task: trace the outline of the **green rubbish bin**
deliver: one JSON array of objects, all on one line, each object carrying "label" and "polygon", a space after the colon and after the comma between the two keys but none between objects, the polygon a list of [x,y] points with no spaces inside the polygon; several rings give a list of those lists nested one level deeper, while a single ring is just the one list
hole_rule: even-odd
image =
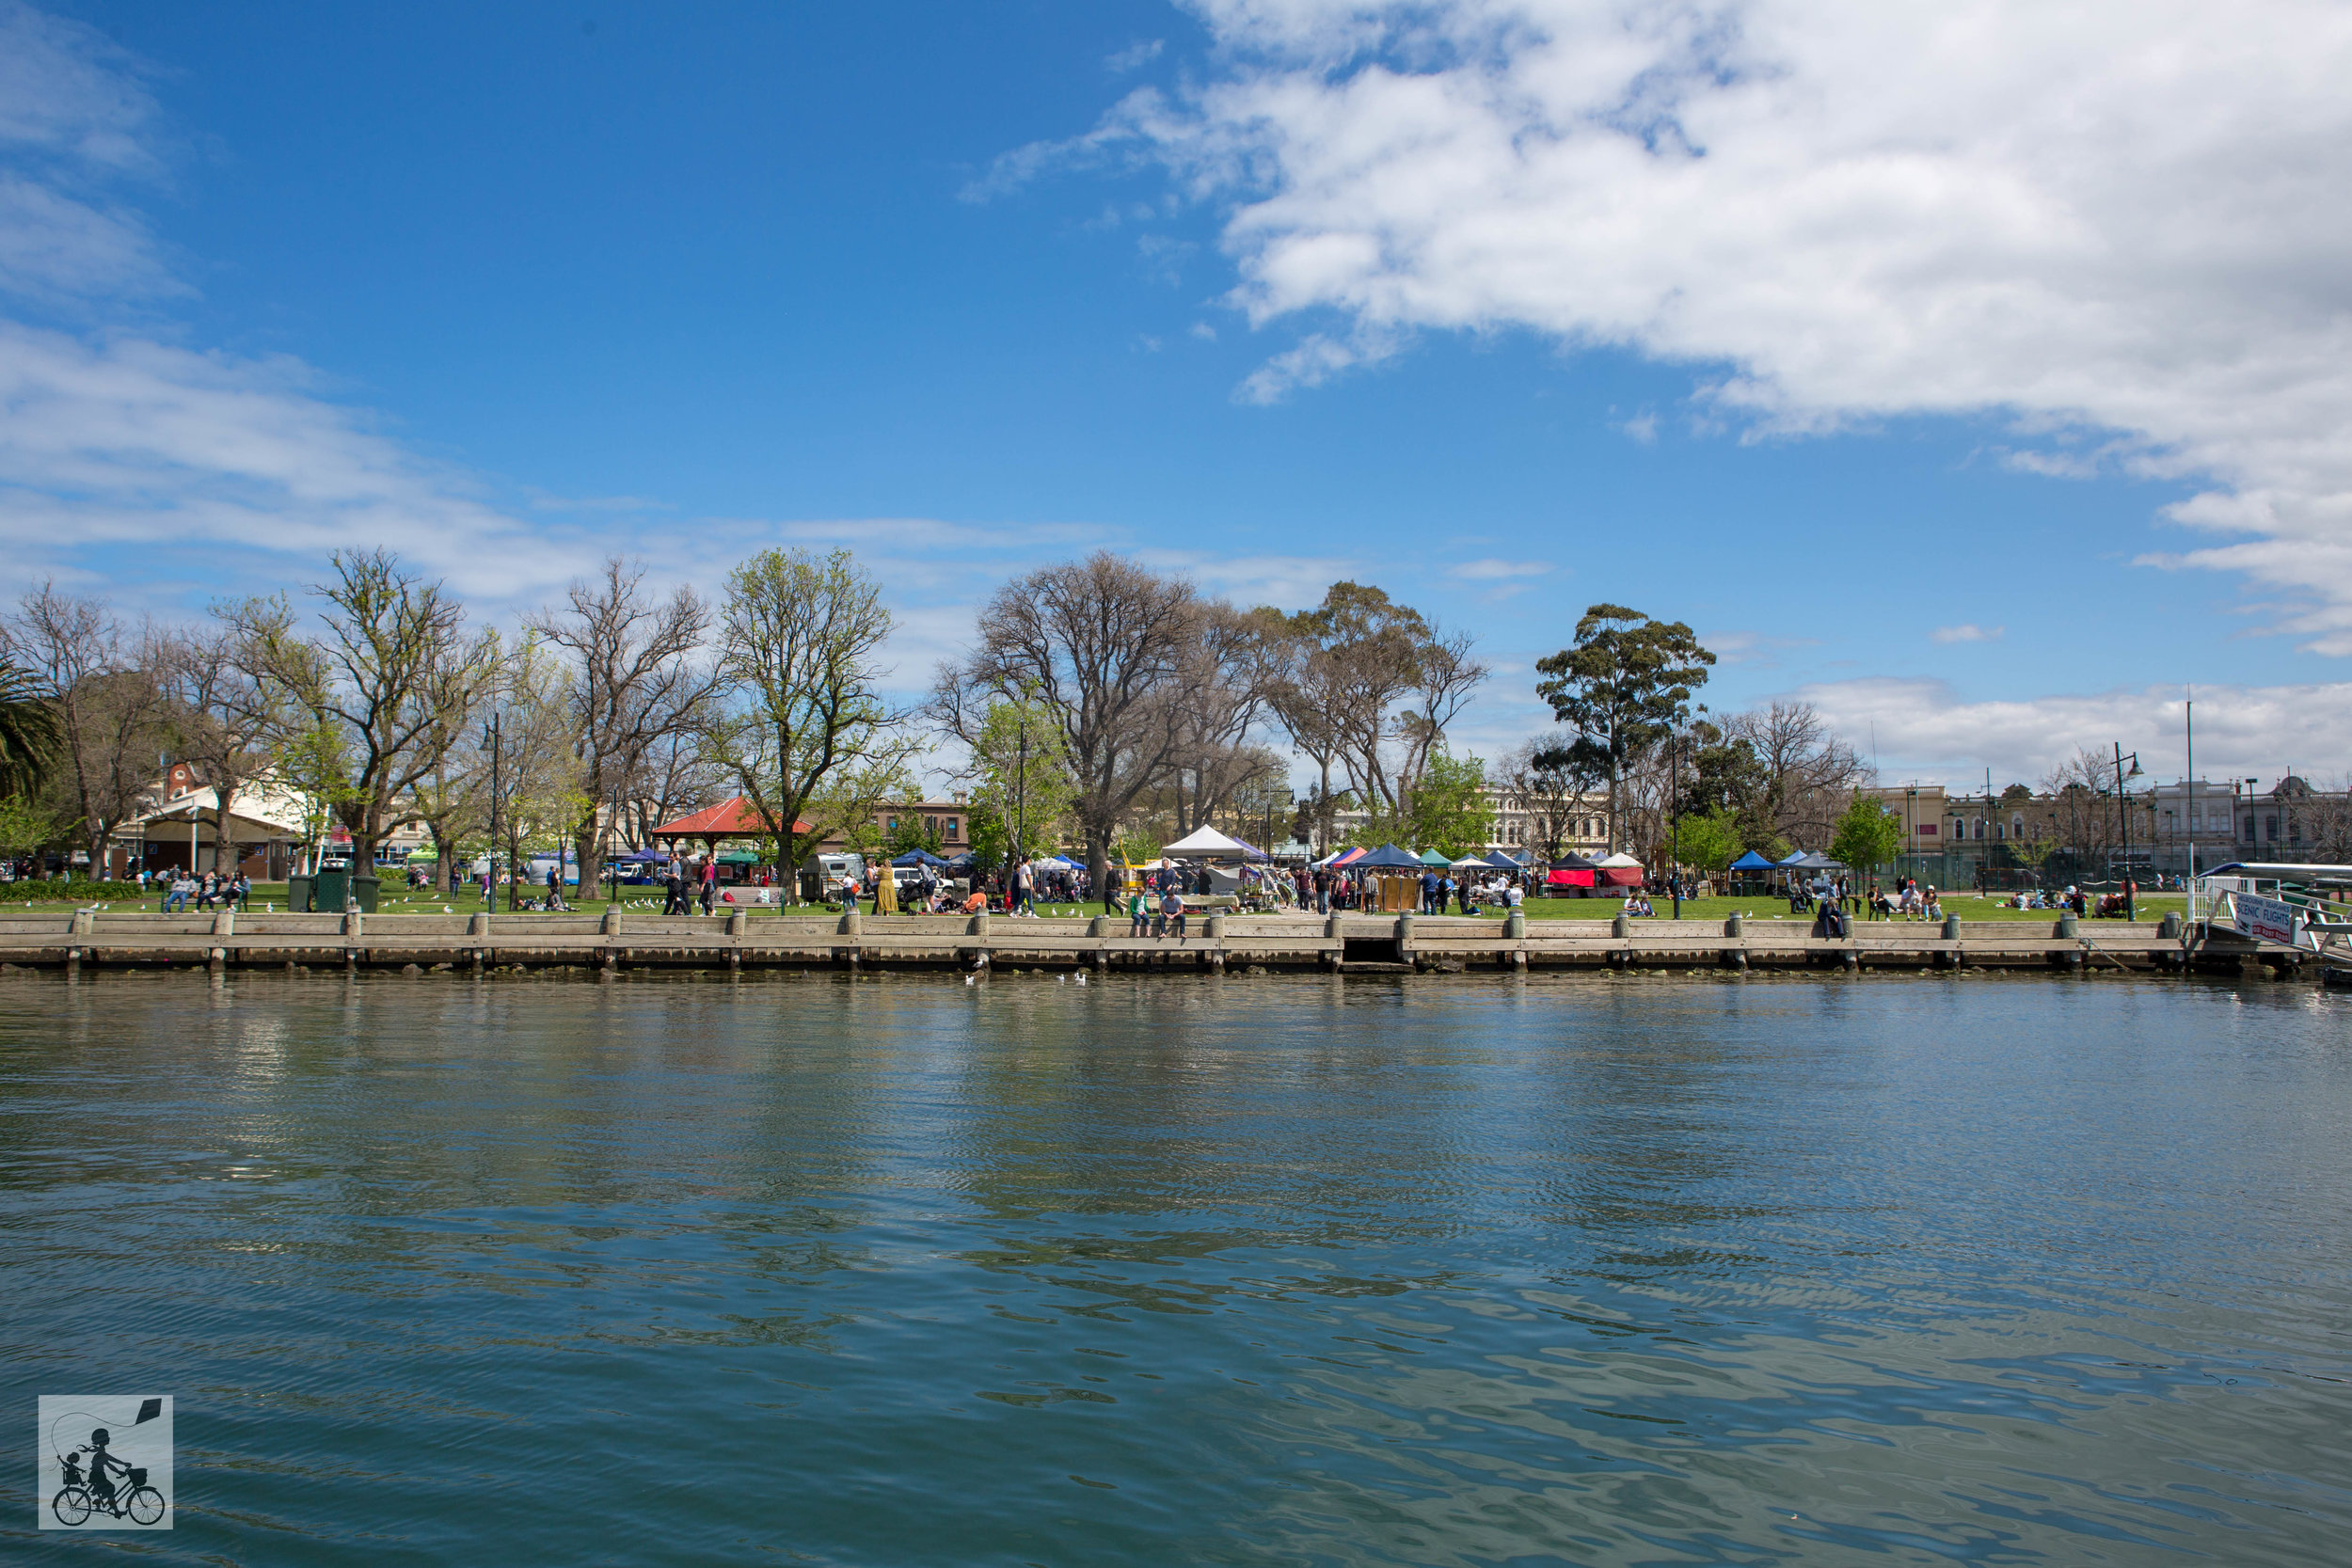
[{"label": "green rubbish bin", "polygon": [[310,880],[309,910],[317,912],[342,913],[346,910],[351,891],[351,875],[347,867],[323,867],[314,873]]},{"label": "green rubbish bin", "polygon": [[350,896],[363,913],[376,912],[380,879],[376,875],[362,873],[350,877]]},{"label": "green rubbish bin", "polygon": [[312,879],[310,876],[289,876],[288,882],[288,894],[289,909],[290,912],[310,912],[311,909]]}]

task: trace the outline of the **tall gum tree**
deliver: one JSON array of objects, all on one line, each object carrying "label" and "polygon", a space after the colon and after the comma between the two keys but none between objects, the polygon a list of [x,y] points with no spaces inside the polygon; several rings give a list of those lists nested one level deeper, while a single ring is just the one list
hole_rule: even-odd
[{"label": "tall gum tree", "polygon": [[1687,624],[1661,622],[1621,605],[1591,605],[1576,626],[1572,646],[1538,661],[1537,693],[1550,704],[1558,721],[1577,734],[1568,749],[1575,762],[1608,781],[1609,847],[1613,851],[1619,844],[1620,784],[1628,760],[1667,736],[1685,713],[1694,689],[1705,683],[1717,656],[1702,647]]}]

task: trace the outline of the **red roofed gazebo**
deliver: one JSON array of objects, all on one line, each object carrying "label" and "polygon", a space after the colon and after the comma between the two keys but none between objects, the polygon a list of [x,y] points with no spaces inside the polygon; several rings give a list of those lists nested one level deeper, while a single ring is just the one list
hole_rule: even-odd
[{"label": "red roofed gazebo", "polygon": [[[677,840],[685,838],[700,839],[714,855],[720,841],[732,838],[770,838],[781,836],[774,818],[764,814],[744,797],[739,796],[654,828],[648,836],[663,842],[674,855]],[[797,834],[809,832],[809,823],[795,820],[792,831]]]}]

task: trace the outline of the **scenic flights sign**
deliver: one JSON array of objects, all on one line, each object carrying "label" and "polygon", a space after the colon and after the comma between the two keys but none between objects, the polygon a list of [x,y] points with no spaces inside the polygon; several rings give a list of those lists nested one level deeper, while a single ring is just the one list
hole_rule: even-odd
[{"label": "scenic flights sign", "polygon": [[2241,892],[2233,895],[2233,924],[2240,932],[2257,940],[2293,945],[2296,940],[2295,907],[2283,901]]}]

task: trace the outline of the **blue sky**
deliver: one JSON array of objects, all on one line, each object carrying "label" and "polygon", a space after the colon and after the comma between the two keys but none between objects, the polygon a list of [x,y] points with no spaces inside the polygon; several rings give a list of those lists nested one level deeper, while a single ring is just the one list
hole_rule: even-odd
[{"label": "blue sky", "polygon": [[[2179,172],[2245,150],[2225,132],[2151,165],[2126,138],[2017,153],[1948,131],[1941,167],[1906,169],[1859,208],[1822,201],[1828,173],[1885,166],[1884,147],[2028,90],[2013,56],[2066,65],[2082,40],[2026,31],[1979,59],[1938,56],[1971,96],[1872,107],[1877,77],[1772,7],[1746,17],[1745,46],[1813,76],[1836,122],[1692,87],[1629,133],[1625,93],[1589,116],[1569,100],[1623,39],[1578,41],[1566,9],[1531,0],[1508,35],[1480,8],[1205,3],[863,7],[73,6],[7,10],[0,164],[0,521],[21,565],[170,616],[222,594],[311,581],[336,544],[389,544],[503,618],[621,547],[708,588],[732,559],[769,543],[848,543],[883,575],[902,613],[901,678],[917,687],[1005,575],[1102,544],[1178,569],[1238,601],[1300,604],[1351,575],[1474,630],[1497,674],[1460,738],[1487,755],[1543,723],[1530,668],[1599,598],[1692,623],[1725,657],[1708,695],[1721,707],[1795,694],[1817,702],[1895,778],[2028,777],[2082,743],[2178,758],[2182,684],[2200,686],[2201,772],[2352,767],[2342,717],[2352,635],[2338,386],[2291,346],[2343,332],[2342,231],[2292,210],[2246,212],[2244,170],[2223,182],[2239,237],[2278,227],[2265,278],[2190,255],[2170,272],[2119,261],[2137,217],[2082,191],[2138,183],[2208,225]],[[2337,128],[2263,74],[2261,58],[2224,86],[2267,103],[2280,166]],[[1672,183],[1745,156],[1755,170],[1699,203]],[[1666,38],[1620,69],[1642,82],[1697,45]],[[2280,320],[2280,254],[2321,280]],[[1558,160],[1517,152],[1530,100]],[[1708,214],[1762,189],[1772,204],[1712,229]],[[1663,165],[1661,124],[1707,154]]]}]

